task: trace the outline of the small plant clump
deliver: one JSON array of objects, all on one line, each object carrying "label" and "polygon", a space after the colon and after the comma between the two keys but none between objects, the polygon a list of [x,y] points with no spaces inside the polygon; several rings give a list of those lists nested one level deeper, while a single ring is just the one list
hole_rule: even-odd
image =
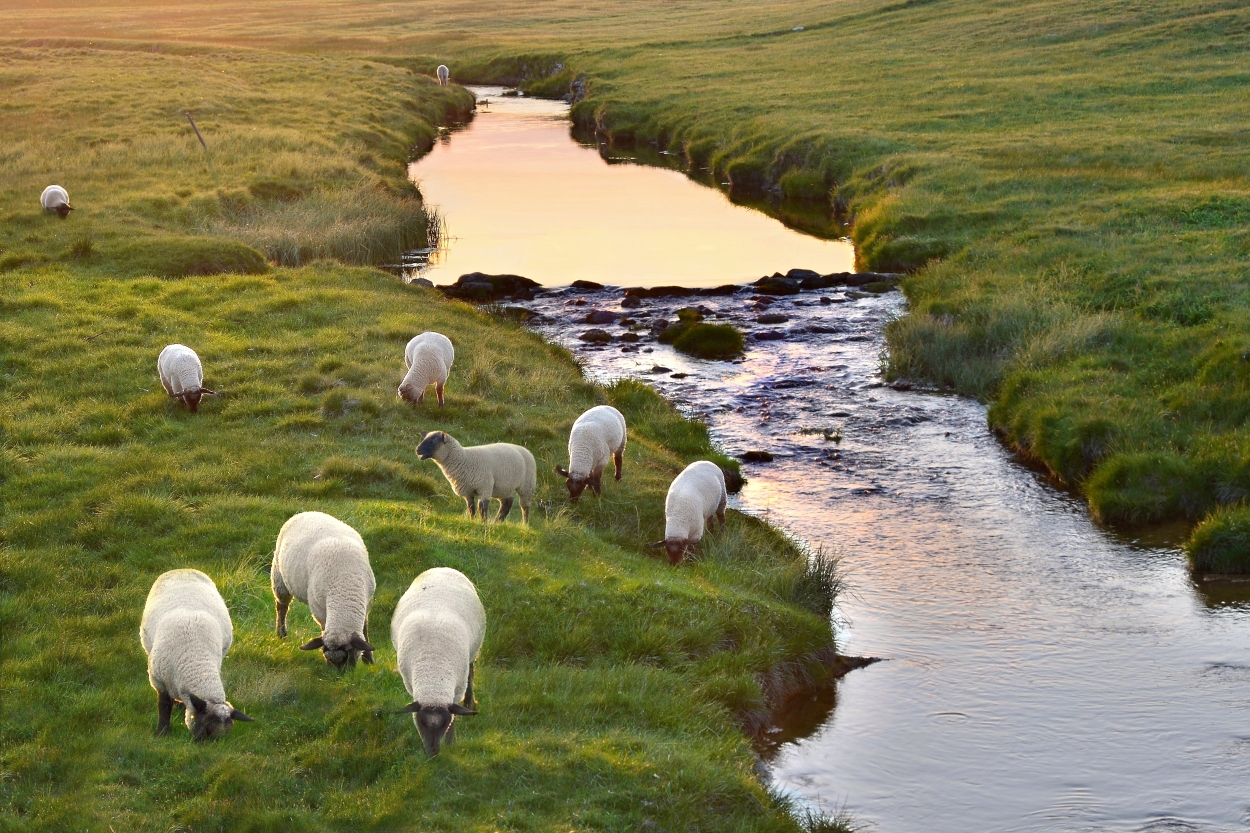
[{"label": "small plant clump", "polygon": [[1185,547],[1194,571],[1200,574],[1250,574],[1250,507],[1239,505],[1219,509],[1212,513],[1196,527]]},{"label": "small plant clump", "polygon": [[709,324],[698,321],[683,321],[671,326],[659,333],[658,340],[662,343],[672,344],[677,350],[700,358],[721,360],[734,358],[742,354],[744,347],[744,336],[737,328],[730,324]]}]

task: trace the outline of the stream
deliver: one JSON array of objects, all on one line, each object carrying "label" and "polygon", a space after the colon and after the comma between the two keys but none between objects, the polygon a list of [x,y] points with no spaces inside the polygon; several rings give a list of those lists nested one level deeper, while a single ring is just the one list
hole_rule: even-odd
[{"label": "stream", "polygon": [[[846,809],[865,829],[885,831],[1250,831],[1250,588],[1195,585],[1171,532],[1135,538],[1096,526],[1082,503],[1021,464],[988,433],[983,406],[954,396],[887,387],[880,378],[883,324],[906,311],[902,296],[822,289],[762,302],[747,288],[728,296],[650,299],[622,311],[620,289],[572,290],[576,278],[618,286],[739,284],[797,266],[825,273],[852,269],[850,244],[807,237],[673,171],[612,160],[570,138],[566,107],[555,102],[501,98],[497,87],[476,89],[490,104],[413,166],[410,173],[446,221],[443,244],[415,274],[443,285],[470,271],[522,274],[552,289],[523,304],[536,314],[530,326],[576,353],[593,379],[644,378],[689,415],[708,421],[715,441],[730,454],[766,449],[774,461],[743,465],[748,484],[732,505],[777,524],[824,553],[837,555],[853,589],[839,604],[840,650],[886,659],[843,678],[833,700],[814,701],[768,755],[774,786],[828,812]],[[731,321],[750,334],[745,360],[730,363],[691,359],[655,341],[646,325],[685,306],[699,306],[709,319]],[[628,315],[626,323],[586,325],[591,308]],[[587,344],[577,337],[593,325],[615,336],[608,345]],[[787,318],[767,326],[754,320],[766,312]]]}]

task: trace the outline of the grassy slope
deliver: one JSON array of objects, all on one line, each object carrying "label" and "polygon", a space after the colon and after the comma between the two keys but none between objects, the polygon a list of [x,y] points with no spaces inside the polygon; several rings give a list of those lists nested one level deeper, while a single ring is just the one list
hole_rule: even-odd
[{"label": "grassy slope", "polygon": [[[345,203],[364,192],[395,196],[387,215],[407,213],[408,196],[390,191],[411,137],[430,127],[419,114],[453,111],[463,92],[443,93],[395,68],[349,60],[197,50],[101,51],[45,46],[8,49],[0,57],[6,112],[0,193],[5,251],[26,253],[0,273],[0,830],[475,830],[796,829],[796,824],[754,778],[741,722],[759,722],[767,688],[820,669],[832,646],[826,589],[800,552],[773,530],[739,515],[705,544],[701,561],[675,570],[642,549],[662,534],[662,499],[669,480],[687,461],[711,454],[705,429],[682,420],[650,390],[629,382],[605,391],[585,383],[568,355],[519,328],[374,271],[324,264],[247,274],[171,277],[197,244],[217,256],[246,233],[233,225],[206,237],[188,217],[187,207],[295,170],[322,174],[341,165],[347,187],[327,193]],[[257,718],[222,743],[194,746],[180,726],[169,739],[154,738],[154,699],[136,631],[144,597],[157,574],[182,565],[202,568],[216,580],[235,617],[235,643],[223,671],[232,702]],[[389,617],[415,574],[434,564],[459,567],[478,583],[491,622],[479,672],[482,715],[467,720],[455,748],[427,763],[411,720],[388,713],[406,700],[389,644]],[[380,662],[341,675],[297,647],[316,627],[299,604],[287,640],[274,637],[266,568],[279,526],[291,513],[316,507],[360,528],[380,582],[369,629]],[[507,438],[528,445],[542,464],[532,527],[471,523],[433,465],[416,462],[412,446],[431,428],[444,428],[468,444]],[[632,424],[624,482],[570,510],[551,466],[564,460],[567,431],[577,413],[604,400],[620,406]],[[395,396],[406,339],[426,328],[445,332],[459,345],[446,409],[405,407]],[[192,345],[205,361],[208,384],[223,393],[193,417],[162,394],[153,364],[160,347],[176,340]],[[66,222],[40,213],[33,198],[55,173],[82,208]],[[175,111],[189,104],[200,110],[216,163],[209,169]],[[113,103],[111,121],[75,114],[69,95]],[[320,118],[311,91],[344,93],[337,120]],[[317,191],[280,200],[255,199],[264,212],[312,200]],[[375,151],[351,137],[360,132],[391,137]],[[64,136],[22,129],[58,120]],[[195,99],[179,98],[180,79],[190,79]],[[381,174],[359,160],[372,153]]]},{"label": "grassy slope", "polygon": [[[14,33],[200,38],[407,57],[423,68],[441,60],[485,74],[545,71],[559,58],[592,79],[592,94],[577,116],[619,137],[668,145],[744,194],[756,190],[827,194],[850,220],[863,267],[919,270],[906,286],[913,312],[890,328],[891,370],[994,401],[990,422],[1014,446],[1087,495],[1097,516],[1116,523],[1203,517],[1218,505],[1239,504],[1250,492],[1250,435],[1241,427],[1250,410],[1250,373],[1246,287],[1250,191],[1244,178],[1250,10],[1229,0],[1177,4],[1163,0],[1033,0],[1004,7],[979,0],[752,3],[520,3],[421,3],[387,5],[313,3],[301,21],[282,2],[251,9],[216,2],[152,19],[151,8],[101,3],[87,15],[69,8],[16,9],[6,15]],[[1250,569],[1250,539],[1238,537],[1240,549]]]}]

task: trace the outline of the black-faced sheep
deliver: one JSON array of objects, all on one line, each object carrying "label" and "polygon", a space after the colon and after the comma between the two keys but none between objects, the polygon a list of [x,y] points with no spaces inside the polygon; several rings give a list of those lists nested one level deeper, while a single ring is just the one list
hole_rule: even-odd
[{"label": "black-faced sheep", "polygon": [[396,649],[398,669],[412,701],[400,711],[411,714],[420,734],[426,754],[431,757],[437,755],[443,742],[451,743],[455,736],[454,724],[456,716],[477,714],[473,688],[475,663],[484,638],[485,613],[472,582],[459,571],[449,568],[433,568],[419,575],[399,601],[392,622],[392,641]]},{"label": "black-faced sheep", "polygon": [[75,210],[69,202],[66,190],[58,185],[50,185],[43,190],[40,200],[43,210],[49,213],[56,212],[62,220],[67,217],[69,212]]},{"label": "black-faced sheep", "polygon": [[177,569],[162,574],[153,585],[147,597],[140,629],[140,639],[148,658],[148,679],[158,694],[158,736],[169,733],[173,702],[178,701],[186,705],[185,722],[195,740],[220,738],[229,733],[234,721],[252,722],[251,718],[234,708],[226,699],[221,678],[221,664],[232,643],[232,626],[228,610],[213,581],[202,572],[192,569]]},{"label": "black-faced sheep", "polygon": [[166,346],[158,356],[158,372],[162,386],[171,398],[179,399],[186,404],[193,415],[197,413],[201,398],[205,395],[217,396],[216,392],[203,387],[203,369],[198,355],[190,348],[180,344],[172,344]]},{"label": "black-faced sheep", "polygon": [[724,475],[720,467],[710,461],[698,461],[689,465],[674,479],[667,494],[665,505],[666,527],[664,540],[650,544],[652,548],[664,547],[672,564],[678,564],[702,539],[706,522],[715,516],[723,528],[727,503],[727,493]]},{"label": "black-faced sheep", "polygon": [[436,71],[438,80],[441,86],[448,86],[450,74],[449,68],[445,65],[438,66]]},{"label": "black-faced sheep", "polygon": [[308,604],[312,615],[322,629],[322,634],[301,646],[301,650],[321,649],[327,662],[340,668],[362,658],[368,665],[373,663],[373,646],[368,643],[368,613],[376,585],[365,544],[356,530],[328,514],[317,512],[303,512],[293,516],[284,524],[278,535],[271,570],[271,582],[275,600],[277,635],[286,637],[286,617],[292,597]]},{"label": "black-faced sheep", "polygon": [[536,465],[533,455],[523,447],[505,442],[465,448],[451,436],[440,430],[427,433],[415,451],[420,459],[433,459],[440,468],[456,494],[465,498],[471,518],[479,511],[485,522],[491,498],[498,498],[501,503],[496,522],[505,519],[512,508],[514,492],[519,496],[524,523],[528,523],[529,507],[536,485]]},{"label": "black-faced sheep", "polygon": [[620,481],[622,477],[623,454],[626,444],[626,423],[622,414],[612,406],[602,405],[587,410],[576,420],[571,429],[568,446],[570,460],[568,470],[560,466],[555,467],[556,472],[565,477],[571,501],[576,503],[587,485],[597,497],[601,494],[601,480],[604,469],[610,459],[615,463],[615,480]]},{"label": "black-faced sheep", "polygon": [[451,341],[444,335],[434,332],[425,332],[410,340],[405,349],[405,361],[407,372],[398,389],[398,396],[405,401],[419,405],[423,400],[426,388],[431,384],[435,384],[438,403],[440,407],[444,405],[444,389],[454,358],[454,348]]}]

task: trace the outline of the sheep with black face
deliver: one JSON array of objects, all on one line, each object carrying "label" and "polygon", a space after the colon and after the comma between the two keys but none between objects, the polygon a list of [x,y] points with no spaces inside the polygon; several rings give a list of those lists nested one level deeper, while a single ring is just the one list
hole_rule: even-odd
[{"label": "sheep with black face", "polygon": [[498,443],[464,448],[455,438],[443,431],[435,431],[427,434],[415,450],[419,459],[433,459],[440,468],[456,494],[465,499],[471,518],[479,511],[485,523],[491,499],[496,497],[501,503],[496,521],[505,520],[512,506],[514,492],[519,498],[524,522],[528,524],[529,506],[536,487],[536,465],[533,455],[522,446],[506,443]]},{"label": "sheep with black face", "polygon": [[650,544],[651,548],[665,548],[671,564],[677,564],[696,547],[703,536],[706,523],[714,516],[724,527],[727,504],[727,490],[724,474],[720,467],[709,461],[697,461],[686,467],[673,481],[666,497],[665,508],[666,527],[664,540]]},{"label": "sheep with black face", "polygon": [[140,626],[141,643],[148,657],[149,684],[158,692],[158,735],[168,735],[174,701],[185,704],[185,722],[195,740],[216,739],[229,733],[234,721],[251,722],[251,718],[236,709],[227,701],[221,678],[221,664],[232,643],[232,623],[225,604],[212,579],[195,569],[175,569],[159,576],[148,594]]},{"label": "sheep with black face", "polygon": [[615,480],[619,482],[622,478],[623,454],[626,444],[626,423],[622,414],[612,406],[602,405],[587,410],[573,423],[568,443],[570,461],[567,469],[560,466],[555,467],[556,472],[565,477],[571,501],[576,503],[588,485],[595,496],[600,496],[602,474],[609,460],[613,461],[615,469]]},{"label": "sheep with black face", "polygon": [[190,348],[181,344],[170,344],[165,347],[158,356],[158,372],[162,386],[170,397],[184,402],[192,414],[196,414],[202,397],[206,395],[216,396],[217,392],[203,387],[203,367],[197,354]]},{"label": "sheep with black face", "polygon": [[392,641],[396,649],[398,669],[412,701],[399,712],[410,713],[420,734],[425,752],[430,758],[438,754],[442,744],[454,742],[456,716],[477,715],[473,686],[475,664],[484,639],[485,613],[473,584],[462,572],[449,568],[433,568],[420,574],[399,601],[392,622]]},{"label": "sheep with black face", "polygon": [[292,598],[307,603],[313,617],[322,629],[321,634],[300,647],[301,651],[321,649],[327,662],[339,668],[355,664],[359,657],[367,664],[373,663],[373,646],[368,643],[368,613],[376,587],[367,549],[359,533],[349,525],[325,513],[305,512],[292,516],[279,531],[270,573],[276,612],[276,629],[279,637],[287,636],[286,617]]}]

